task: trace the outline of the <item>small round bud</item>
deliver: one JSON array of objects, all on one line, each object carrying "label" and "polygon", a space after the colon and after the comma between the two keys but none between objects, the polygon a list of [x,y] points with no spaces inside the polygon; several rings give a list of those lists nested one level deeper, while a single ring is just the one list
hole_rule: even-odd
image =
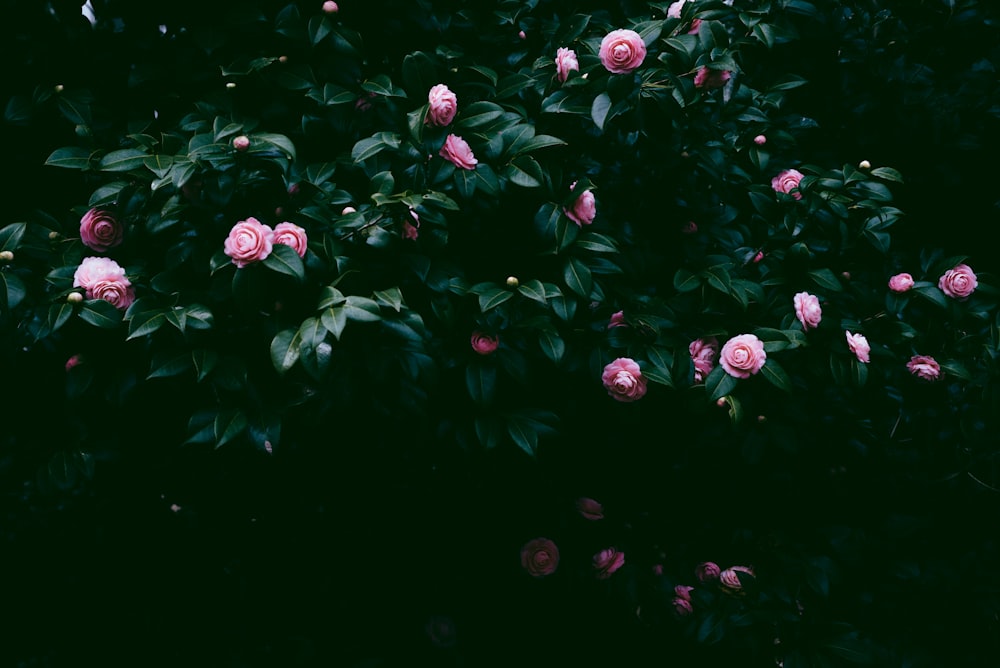
[{"label": "small round bud", "polygon": [[78,292],[70,292],[66,299],[68,303],[74,304],[82,302],[84,300],[84,296]]},{"label": "small round bud", "polygon": [[863,170],[867,170],[871,169],[871,163],[867,160],[863,160],[858,164],[859,168]]},{"label": "small round bud", "polygon": [[8,250],[3,250],[5,251],[0,251],[0,262],[10,262],[14,260],[14,255],[12,251]]},{"label": "small round bud", "polygon": [[278,61],[278,62],[282,64],[286,64],[288,61],[288,57],[285,55],[279,56]]},{"label": "small round bud", "polygon": [[351,214],[356,212],[355,208],[350,206],[346,206],[342,211],[342,215],[346,215]]},{"label": "small round bud", "polygon": [[851,276],[850,272],[845,271],[841,273],[841,277],[846,281],[850,281],[851,280]]},{"label": "small round bud", "polygon": [[716,404],[720,408],[725,406],[727,402],[727,398],[724,396],[717,399]]},{"label": "small round bud", "polygon": [[226,88],[231,90],[236,88],[236,83],[234,82],[227,82],[225,85]]},{"label": "small round bud", "polygon": [[64,90],[64,85],[60,84],[56,85],[55,85],[53,89],[56,94],[62,93]]},{"label": "small round bud", "polygon": [[755,144],[759,146],[765,144],[767,140],[766,136],[762,134],[755,136],[753,140]]},{"label": "small round bud", "polygon": [[275,208],[275,216],[281,218],[279,217],[284,217],[284,208],[281,206],[279,206]]},{"label": "small round bud", "polygon": [[758,415],[757,417],[757,421],[760,423],[766,422],[767,420],[766,416],[762,415]]},{"label": "small round bud", "polygon": [[763,251],[758,251],[754,257],[752,261],[754,263],[758,263],[763,259],[764,255]]},{"label": "small round bud", "polygon": [[53,230],[49,232],[48,237],[51,240],[56,240],[60,238],[61,236],[59,232]]},{"label": "small round bud", "polygon": [[524,40],[526,39],[526,34],[522,29],[518,34],[519,39]]},{"label": "small round bud", "polygon": [[690,157],[690,154],[686,151],[682,151],[680,155],[681,155],[682,158],[686,158],[685,159]]},{"label": "small round bud", "polygon": [[250,145],[250,141],[248,137],[244,135],[240,135],[232,139],[232,145],[235,150],[241,152],[247,151]]},{"label": "small round bud", "polygon": [[334,14],[339,11],[339,7],[337,3],[332,0],[328,0],[322,4],[322,10],[328,14]]},{"label": "small round bud", "polygon": [[506,285],[511,288],[517,288],[519,285],[519,280],[514,276],[509,276],[506,280]]}]

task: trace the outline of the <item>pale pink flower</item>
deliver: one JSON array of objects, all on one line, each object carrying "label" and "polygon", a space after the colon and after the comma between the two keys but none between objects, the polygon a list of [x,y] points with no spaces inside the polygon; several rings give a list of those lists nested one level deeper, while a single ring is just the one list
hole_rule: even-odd
[{"label": "pale pink flower", "polygon": [[647,393],[647,379],[642,376],[641,369],[635,361],[629,358],[617,358],[605,367],[602,374],[602,382],[611,397],[621,402],[631,402],[639,400]]},{"label": "pale pink flower", "polygon": [[694,82],[695,87],[710,90],[723,87],[731,78],[731,72],[727,70],[719,70],[711,69],[706,66],[702,66],[695,75]]},{"label": "pale pink flower", "polygon": [[354,213],[356,213],[356,209],[351,206],[347,206],[342,210],[341,215],[345,216]]},{"label": "pale pink flower", "polygon": [[123,226],[110,211],[93,207],[81,218],[80,230],[81,240],[85,246],[99,252],[104,252],[111,248],[118,246],[122,242],[124,231]]},{"label": "pale pink flower", "polygon": [[788,169],[780,172],[773,178],[771,184],[773,189],[778,192],[789,194],[797,200],[802,199],[802,194],[798,190],[800,182],[804,175],[800,172],[794,169]]},{"label": "pale pink flower", "polygon": [[888,283],[890,290],[896,293],[902,293],[906,292],[912,288],[914,284],[914,278],[908,273],[900,273],[891,277]]},{"label": "pale pink flower", "polygon": [[339,7],[337,3],[333,0],[327,0],[322,4],[322,9],[325,13],[329,14],[333,14],[339,12]]},{"label": "pale pink flower", "polygon": [[429,107],[425,120],[426,124],[443,127],[451,123],[457,112],[457,96],[444,84],[439,84],[432,87],[428,94],[428,101]]},{"label": "pale pink flower", "polygon": [[289,246],[294,249],[300,257],[304,257],[307,249],[308,238],[304,229],[290,222],[282,222],[275,227],[273,233],[273,244],[280,244]]},{"label": "pale pink flower", "polygon": [[253,263],[266,259],[272,253],[274,232],[270,227],[261,223],[255,218],[249,217],[244,221],[239,221],[233,226],[224,244],[224,253],[232,258],[232,262],[241,268]]},{"label": "pale pink flower", "polygon": [[737,378],[748,378],[753,374],[758,373],[765,363],[767,356],[762,343],[759,338],[752,334],[741,334],[730,339],[723,345],[720,355],[720,364],[728,374]]},{"label": "pale pink flower", "polygon": [[125,270],[112,259],[101,257],[88,257],[83,259],[74,274],[73,287],[84,287],[88,300],[93,298],[91,290],[92,286],[99,281],[103,281],[119,279],[128,285],[129,281],[125,277]]},{"label": "pale pink flower", "polygon": [[478,162],[473,153],[468,143],[460,137],[453,134],[449,134],[439,153],[443,157],[451,162],[457,167],[462,169],[473,170]]},{"label": "pale pink flower", "polygon": [[965,301],[974,292],[978,285],[977,277],[970,267],[965,264],[960,264],[946,271],[939,279],[938,286],[947,296],[960,301]]},{"label": "pale pink flower", "polygon": [[646,47],[640,35],[634,31],[626,29],[619,29],[608,33],[603,39],[600,46],[599,57],[603,65],[609,72],[622,74],[631,72],[641,65],[647,53]]},{"label": "pale pink flower", "polygon": [[720,572],[719,581],[725,590],[731,593],[742,593],[743,585],[740,580],[739,574],[748,575],[754,577],[755,575],[751,567],[735,566]]},{"label": "pale pink flower", "polygon": [[677,0],[668,7],[667,13],[667,17],[677,19],[681,18],[681,13],[686,0]]},{"label": "pale pink flower", "polygon": [[497,350],[499,343],[498,337],[489,335],[477,330],[471,335],[471,345],[474,351],[481,355],[489,355]]},{"label": "pale pink flower", "polygon": [[[574,202],[571,208],[563,208],[564,214],[580,227],[592,224],[596,216],[596,202],[595,197],[592,191],[588,190],[580,194]],[[570,187],[571,191],[575,188],[577,182],[573,182]]]},{"label": "pale pink flower", "polygon": [[715,361],[718,354],[719,348],[718,340],[714,337],[694,339],[689,345],[689,352],[694,370],[694,383],[702,383],[715,366]]},{"label": "pale pink flower", "polygon": [[625,554],[612,547],[605,549],[593,556],[593,565],[598,579],[607,579],[624,565],[625,559]]},{"label": "pale pink flower", "polygon": [[560,47],[557,51],[555,62],[557,70],[557,78],[560,82],[564,82],[568,79],[570,71],[579,71],[579,63],[575,51],[568,48]]},{"label": "pale pink flower", "polygon": [[852,334],[851,332],[845,331],[848,346],[852,353],[854,353],[859,361],[863,363],[869,363],[870,359],[870,346],[866,338],[863,334],[857,333]]},{"label": "pale pink flower", "polygon": [[937,380],[940,376],[941,370],[939,363],[931,356],[915,355],[907,362],[907,369],[914,375],[924,380],[931,381]]},{"label": "pale pink flower", "polygon": [[537,538],[525,544],[521,550],[521,565],[532,577],[542,577],[552,574],[558,566],[560,557],[558,548],[554,542],[546,538]]},{"label": "pale pink flower", "polygon": [[135,299],[134,289],[128,280],[116,277],[95,281],[87,291],[88,298],[105,300],[120,310],[125,310],[132,304]]},{"label": "pale pink flower", "polygon": [[767,139],[765,135],[761,134],[755,136],[753,140],[755,144],[759,146],[766,144]]},{"label": "pale pink flower", "polygon": [[801,292],[794,295],[793,300],[796,318],[800,321],[805,331],[817,328],[822,318],[822,310],[819,301],[817,297],[806,292]]},{"label": "pale pink flower", "polygon": [[581,497],[576,500],[576,506],[577,510],[584,519],[595,521],[604,518],[604,512],[603,505],[597,501],[593,499],[585,497]]}]

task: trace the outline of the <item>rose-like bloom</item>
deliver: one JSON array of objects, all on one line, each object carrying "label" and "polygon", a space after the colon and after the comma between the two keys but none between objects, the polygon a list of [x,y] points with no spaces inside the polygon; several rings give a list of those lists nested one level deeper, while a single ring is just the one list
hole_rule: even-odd
[{"label": "rose-like bloom", "polygon": [[806,292],[801,292],[794,295],[793,300],[796,318],[801,322],[804,330],[806,331],[817,328],[822,318],[822,310],[819,301],[817,297]]},{"label": "rose-like bloom", "polygon": [[593,521],[599,520],[604,518],[604,512],[603,505],[597,501],[593,499],[585,497],[581,497],[576,500],[576,507],[581,516],[585,519]]},{"label": "rose-like bloom", "polygon": [[723,87],[731,77],[731,72],[727,70],[719,70],[711,69],[706,66],[702,66],[695,75],[694,82],[695,87],[710,90]]},{"label": "rose-like bloom", "polygon": [[695,574],[698,581],[704,584],[716,581],[719,578],[721,571],[720,567],[714,562],[703,562],[696,567]]},{"label": "rose-like bloom", "polygon": [[[580,227],[592,224],[596,214],[596,204],[595,197],[592,191],[588,190],[580,194],[570,209],[564,208],[564,214]],[[571,191],[575,188],[577,182],[573,182],[570,187]]]},{"label": "rose-like bloom", "polygon": [[455,94],[444,84],[439,84],[432,87],[428,94],[428,100],[429,108],[425,120],[426,124],[442,127],[451,123],[457,112],[457,99]]},{"label": "rose-like bloom", "polygon": [[623,311],[619,311],[611,314],[607,328],[609,330],[615,327],[627,326],[627,323],[625,321]]},{"label": "rose-like bloom", "polygon": [[677,19],[681,18],[681,12],[686,0],[678,0],[669,5],[667,13],[667,17]]},{"label": "rose-like bloom", "polygon": [[249,217],[244,221],[239,221],[232,228],[224,244],[224,253],[232,258],[232,262],[241,268],[251,263],[264,260],[272,252],[274,232],[270,227],[259,222],[256,218]]},{"label": "rose-like bloom", "polygon": [[701,383],[714,367],[719,348],[717,339],[714,337],[695,339],[689,345],[689,352],[694,369],[694,383]]},{"label": "rose-like bloom", "polygon": [[284,222],[275,226],[273,233],[273,243],[285,245],[292,247],[300,257],[304,257],[307,249],[307,236],[304,229],[289,222]]},{"label": "rose-like bloom", "polygon": [[457,167],[462,169],[473,170],[478,162],[473,153],[468,143],[460,137],[453,134],[449,134],[439,153],[443,157],[451,162]]},{"label": "rose-like bloom", "polygon": [[113,215],[108,211],[96,208],[92,208],[81,218],[80,233],[83,244],[95,251],[104,252],[111,248],[118,246],[123,241],[123,227]]},{"label": "rose-like bloom", "polygon": [[977,287],[978,283],[976,275],[968,265],[964,264],[960,264],[955,267],[945,272],[939,279],[938,286],[946,295],[957,300],[964,301],[972,294]]},{"label": "rose-like bloom", "polygon": [[797,200],[802,199],[802,194],[797,190],[800,182],[804,175],[800,172],[794,169],[788,169],[780,172],[773,178],[771,184],[773,189],[777,192],[789,194]]},{"label": "rose-like bloom", "polygon": [[691,601],[688,599],[684,599],[676,596],[672,601],[672,605],[676,616],[681,617],[685,617],[691,615],[693,612],[693,607]]},{"label": "rose-like bloom", "polygon": [[474,331],[471,337],[471,345],[474,351],[481,355],[489,355],[496,351],[499,344],[498,337],[489,335],[479,331]]},{"label": "rose-like bloom", "polygon": [[532,577],[542,577],[552,574],[556,569],[559,563],[559,551],[554,542],[546,538],[537,538],[525,544],[521,550],[521,565]]},{"label": "rose-like bloom", "polygon": [[454,646],[456,642],[456,630],[454,621],[450,617],[437,615],[430,618],[425,625],[425,631],[432,644],[440,648],[448,648]]},{"label": "rose-like bloom", "polygon": [[914,355],[907,363],[907,369],[914,375],[924,380],[933,381],[939,379],[941,370],[939,364],[932,356]]},{"label": "rose-like bloom", "polygon": [[570,71],[579,71],[579,65],[577,57],[574,51],[568,48],[560,47],[557,51],[555,62],[557,70],[557,77],[560,82],[566,82]]},{"label": "rose-like bloom", "polygon": [[598,579],[607,579],[624,565],[625,559],[624,553],[619,551],[612,547],[605,549],[593,556],[593,565]]},{"label": "rose-like bloom", "polygon": [[756,136],[755,136],[753,140],[756,145],[763,145],[766,143],[767,139],[765,135],[761,134]]},{"label": "rose-like bloom", "polygon": [[845,331],[848,346],[852,353],[854,353],[859,361],[863,363],[869,363],[870,359],[870,346],[866,338],[863,334],[857,333],[853,334],[849,331]]},{"label": "rose-like bloom", "polygon": [[741,592],[743,587],[738,574],[740,573],[753,577],[754,573],[751,568],[740,566],[735,566],[725,570],[720,573],[719,580],[720,584],[728,591],[732,593]]},{"label": "rose-like bloom", "polygon": [[693,586],[679,585],[675,585],[674,592],[676,597],[687,601],[691,600],[690,592],[695,588]]},{"label": "rose-like bloom", "polygon": [[125,277],[125,270],[112,259],[100,257],[88,257],[83,259],[74,274],[73,287],[81,287],[85,289],[87,298],[93,299],[92,288],[98,281],[119,280],[129,285],[129,281]]},{"label": "rose-like bloom", "polygon": [[611,397],[621,402],[631,402],[640,399],[647,393],[647,380],[642,375],[641,370],[636,362],[629,358],[617,358],[604,368],[602,375],[602,382]]},{"label": "rose-like bloom", "polygon": [[898,293],[902,293],[906,292],[912,288],[914,284],[914,278],[908,273],[904,273],[893,275],[889,280],[888,285],[891,291]]},{"label": "rose-like bloom", "polygon": [[741,334],[730,339],[723,345],[720,355],[720,364],[728,374],[737,378],[748,378],[753,374],[758,373],[765,363],[767,357],[763,344],[758,337],[752,334]]},{"label": "rose-like bloom", "polygon": [[120,310],[125,310],[132,304],[135,299],[134,289],[127,279],[114,277],[107,279],[99,280],[93,283],[87,291],[88,298],[105,300]]},{"label": "rose-like bloom", "polygon": [[634,31],[626,29],[619,29],[608,33],[603,39],[600,46],[599,57],[603,65],[609,72],[621,74],[631,72],[641,65],[646,55],[646,47],[640,35]]}]

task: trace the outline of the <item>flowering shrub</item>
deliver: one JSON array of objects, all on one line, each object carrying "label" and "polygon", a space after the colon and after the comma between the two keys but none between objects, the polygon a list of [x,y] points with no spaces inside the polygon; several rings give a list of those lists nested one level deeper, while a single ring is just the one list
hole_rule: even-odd
[{"label": "flowering shrub", "polygon": [[[67,422],[15,428],[9,438],[11,476],[32,495],[56,500],[99,489],[102,471],[135,471],[145,485],[188,489],[189,499],[163,499],[169,521],[190,517],[207,539],[223,522],[210,508],[223,508],[243,526],[289,507],[391,518],[404,540],[386,539],[386,555],[365,553],[351,533],[317,522],[349,544],[333,569],[350,578],[354,566],[373,579],[419,568],[398,550],[413,550],[427,572],[501,578],[528,601],[564,597],[567,616],[599,605],[611,629],[669,641],[676,656],[787,665],[932,665],[941,655],[917,615],[955,582],[993,592],[962,611],[971,638],[997,630],[996,544],[956,535],[933,541],[968,548],[941,557],[918,530],[957,531],[930,506],[997,494],[997,287],[985,254],[898,240],[910,212],[896,205],[906,172],[815,136],[828,130],[803,114],[820,65],[795,58],[806,36],[835,26],[832,50],[852,63],[862,39],[888,68],[891,43],[877,28],[903,19],[875,19],[858,3],[796,0],[568,3],[557,0],[387,3],[249,2],[237,8],[135,8],[93,1],[94,25],[52,10],[93,65],[132,53],[112,86],[93,67],[63,80],[36,68],[37,81],[12,80],[6,123],[53,130],[39,135],[43,178],[66,187],[0,223],[0,320],[6,368],[38,385],[9,404],[13,416],[48,401]],[[420,624],[437,650],[463,648],[463,619],[423,609]],[[481,502],[449,497],[431,504],[459,528],[445,536],[418,502],[443,479]],[[454,471],[518,483],[495,499]],[[495,502],[501,528],[487,533],[477,515]],[[282,493],[260,498],[255,478],[282,481]],[[233,574],[254,560],[241,552],[217,568]],[[499,614],[476,599],[470,625]],[[298,573],[291,556],[270,546],[268,555]],[[368,537],[379,522],[355,520],[350,528]],[[425,534],[396,518],[416,515]],[[478,540],[492,558],[466,549]]]}]

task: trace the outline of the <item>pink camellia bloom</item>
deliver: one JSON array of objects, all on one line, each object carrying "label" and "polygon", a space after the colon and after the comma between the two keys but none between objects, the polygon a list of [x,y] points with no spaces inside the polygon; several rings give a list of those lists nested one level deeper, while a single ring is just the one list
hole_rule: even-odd
[{"label": "pink camellia bloom", "polygon": [[255,217],[249,217],[244,221],[239,221],[233,226],[224,244],[224,253],[232,258],[232,262],[238,267],[242,268],[252,263],[264,260],[272,253],[274,232],[270,227],[261,223]]},{"label": "pink camellia bloom", "polygon": [[890,290],[896,293],[902,293],[906,292],[912,288],[914,284],[914,278],[908,273],[900,273],[891,277],[888,283]]},{"label": "pink camellia bloom", "polygon": [[686,0],[677,0],[668,7],[667,13],[667,17],[677,19],[681,18],[681,12]]},{"label": "pink camellia bloom", "polygon": [[647,393],[647,379],[642,376],[641,369],[635,361],[629,358],[617,358],[605,367],[602,374],[602,382],[611,397],[621,402],[631,402],[639,400]]},{"label": "pink camellia bloom", "polygon": [[498,337],[489,335],[477,330],[471,335],[471,345],[474,351],[481,355],[489,355],[497,350],[499,343]]},{"label": "pink camellia bloom", "polygon": [[323,3],[322,8],[325,13],[332,14],[339,12],[339,7],[337,3],[333,0],[327,0]]},{"label": "pink camellia bloom", "polygon": [[593,499],[585,497],[581,497],[576,500],[576,507],[581,516],[585,519],[593,521],[599,520],[604,518],[604,512],[603,505],[597,501]]},{"label": "pink camellia bloom", "polygon": [[304,229],[290,222],[284,222],[275,226],[273,233],[273,243],[285,245],[292,247],[300,257],[304,257],[307,249],[307,235]]},{"label": "pink camellia bloom", "polygon": [[778,192],[789,194],[797,200],[801,200],[802,194],[798,190],[799,184],[804,175],[800,172],[794,169],[788,169],[780,172],[773,178],[771,184],[773,189]]},{"label": "pink camellia bloom", "polygon": [[793,300],[796,318],[801,322],[804,330],[806,331],[817,328],[822,318],[822,310],[819,301],[817,297],[806,292],[801,292],[794,295]]},{"label": "pink camellia bloom", "polygon": [[720,364],[729,375],[743,379],[748,378],[753,374],[758,373],[765,363],[767,357],[761,340],[753,334],[741,334],[730,339],[723,345],[720,355]]},{"label": "pink camellia bloom", "polygon": [[711,69],[706,66],[702,66],[695,75],[694,82],[695,87],[710,90],[723,87],[731,77],[731,72],[727,70],[719,70]]},{"label": "pink camellia bloom", "polygon": [[714,337],[707,337],[694,340],[689,345],[689,352],[694,370],[694,383],[701,383],[714,367],[719,348],[718,340]]},{"label": "pink camellia bloom", "polygon": [[525,544],[521,550],[521,565],[532,577],[542,577],[552,574],[556,569],[559,563],[559,550],[554,542],[546,538],[537,538]]},{"label": "pink camellia bloom", "polygon": [[442,127],[451,123],[457,112],[457,96],[444,84],[439,84],[432,87],[428,94],[428,101],[429,107],[425,120],[426,124]]},{"label": "pink camellia bloom", "polygon": [[[580,194],[573,204],[571,208],[563,208],[564,214],[580,227],[592,224],[596,216],[596,202],[595,197],[592,191],[588,190]],[[571,191],[575,188],[577,182],[573,182],[570,187]]]},{"label": "pink camellia bloom", "polygon": [[931,381],[937,380],[940,376],[941,371],[939,363],[932,356],[914,355],[907,363],[907,369],[914,375],[924,380]]},{"label": "pink camellia bloom", "polygon": [[239,152],[244,152],[248,150],[251,143],[249,138],[245,135],[240,135],[233,138],[232,145],[235,150]]},{"label": "pink camellia bloom", "polygon": [[693,586],[681,585],[675,585],[674,592],[676,597],[687,601],[691,600],[690,592],[695,588]]},{"label": "pink camellia bloom", "polygon": [[448,648],[456,645],[456,629],[454,621],[450,617],[439,615],[435,615],[427,621],[424,628],[427,635],[433,645],[440,648]]},{"label": "pink camellia bloom", "polygon": [[870,346],[866,338],[863,334],[857,333],[852,334],[851,332],[845,331],[848,346],[852,353],[854,353],[859,361],[863,363],[869,363],[870,359]]},{"label": "pink camellia bloom", "polygon": [[752,577],[755,575],[751,567],[735,566],[721,572],[719,576],[719,581],[725,590],[731,593],[742,593],[743,587],[738,574],[748,575]]},{"label": "pink camellia bloom", "polygon": [[565,82],[568,78],[570,71],[579,71],[579,65],[577,57],[574,51],[568,48],[561,47],[557,51],[555,62],[557,70],[557,79],[561,82]]},{"label": "pink camellia bloom", "polygon": [[72,369],[79,365],[82,361],[81,355],[77,354],[70,357],[65,363],[65,371],[68,372]]},{"label": "pink camellia bloom", "polygon": [[760,262],[761,262],[764,257],[764,255],[763,251],[758,251],[752,259],[752,263],[756,264]]},{"label": "pink camellia bloom", "polygon": [[598,579],[607,579],[624,565],[625,559],[625,554],[612,547],[605,549],[598,553],[593,558],[593,565]]},{"label": "pink camellia bloom", "polygon": [[135,296],[130,282],[125,276],[125,270],[112,259],[100,257],[84,258],[74,274],[73,287],[81,287],[85,289],[87,299],[103,299],[121,309],[127,308],[134,300]]},{"label": "pink camellia bloom", "polygon": [[111,248],[118,246],[122,242],[124,230],[122,225],[109,211],[97,208],[92,208],[82,217],[80,227],[81,240],[84,245],[95,251],[104,252]]},{"label": "pink camellia bloom", "polygon": [[112,277],[96,281],[87,290],[89,298],[105,300],[120,310],[125,310],[135,301],[134,289],[127,279]]},{"label": "pink camellia bloom", "polygon": [[623,311],[619,311],[611,314],[607,328],[609,330],[615,327],[627,326],[625,320]]},{"label": "pink camellia bloom", "polygon": [[703,562],[696,567],[695,574],[698,581],[704,584],[718,580],[721,573],[720,567],[715,562]]},{"label": "pink camellia bloom", "polygon": [[449,134],[439,153],[443,157],[451,162],[457,167],[462,169],[473,170],[478,162],[473,153],[468,143],[460,137],[453,134]]},{"label": "pink camellia bloom", "polygon": [[939,279],[938,286],[946,295],[960,301],[965,301],[974,292],[978,285],[977,277],[970,267],[965,264],[960,264],[945,272]]},{"label": "pink camellia bloom", "polygon": [[642,64],[647,52],[646,47],[640,35],[634,31],[626,29],[619,29],[608,33],[603,39],[600,46],[599,57],[604,67],[610,72],[619,74],[630,73]]},{"label": "pink camellia bloom", "polygon": [[419,236],[420,219],[417,213],[414,209],[410,208],[409,213],[414,222],[414,224],[404,220],[402,232],[402,238],[410,240],[416,240]]},{"label": "pink camellia bloom", "polygon": [[753,140],[755,144],[759,146],[765,144],[767,140],[766,136],[762,134],[758,134],[760,135],[755,136]]},{"label": "pink camellia bloom", "polygon": [[686,617],[693,614],[693,607],[691,601],[688,599],[684,599],[676,596],[672,601],[674,612],[677,617]]}]

